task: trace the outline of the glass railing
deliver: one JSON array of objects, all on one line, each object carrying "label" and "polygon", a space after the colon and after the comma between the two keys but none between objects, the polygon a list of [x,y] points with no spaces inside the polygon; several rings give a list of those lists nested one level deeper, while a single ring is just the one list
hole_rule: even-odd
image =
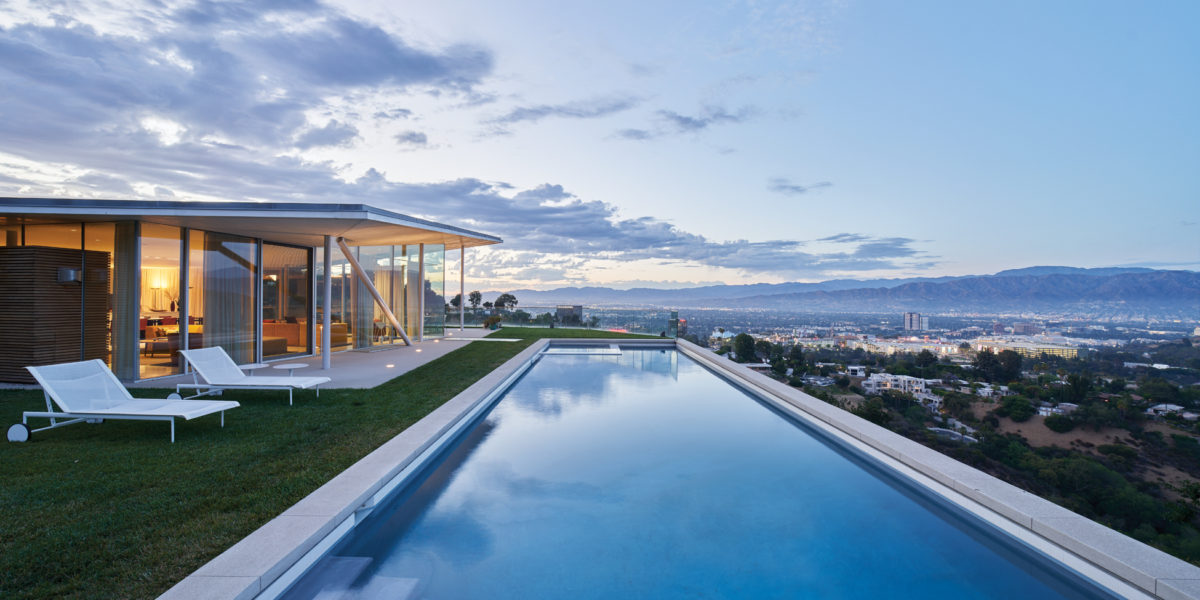
[{"label": "glass railing", "polygon": [[[678,311],[654,309],[634,309],[591,307],[560,311],[556,306],[519,306],[511,309],[465,309],[464,325],[474,327],[486,326],[509,327],[544,327],[603,330],[636,333],[674,338],[678,331]],[[446,327],[451,328],[459,324],[459,312],[452,308],[446,315]]]}]

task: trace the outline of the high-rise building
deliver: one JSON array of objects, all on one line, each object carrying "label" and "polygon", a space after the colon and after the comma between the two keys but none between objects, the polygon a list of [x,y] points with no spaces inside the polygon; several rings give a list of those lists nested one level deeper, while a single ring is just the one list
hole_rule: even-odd
[{"label": "high-rise building", "polygon": [[929,322],[929,316],[920,316],[920,328],[922,331],[926,331],[930,329]]},{"label": "high-rise building", "polygon": [[920,313],[910,312],[906,312],[903,317],[904,327],[904,331],[920,331],[926,329],[928,322],[927,317],[923,319]]}]

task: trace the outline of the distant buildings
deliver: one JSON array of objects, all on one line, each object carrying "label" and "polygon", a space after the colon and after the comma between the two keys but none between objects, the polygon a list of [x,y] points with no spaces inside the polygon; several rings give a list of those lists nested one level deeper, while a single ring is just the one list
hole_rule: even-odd
[{"label": "distant buildings", "polygon": [[1195,421],[1200,419],[1200,414],[1190,411],[1185,410],[1185,407],[1174,404],[1167,404],[1165,403],[1152,406],[1145,411],[1147,415],[1160,419],[1168,415],[1175,414],[1188,421]]},{"label": "distant buildings", "polygon": [[956,343],[937,341],[920,341],[876,339],[872,340],[848,340],[845,345],[851,348],[861,348],[869,352],[880,353],[890,355],[898,353],[909,353],[916,354],[923,350],[928,350],[936,355],[952,355],[958,353],[959,349]]},{"label": "distant buildings", "polygon": [[1078,408],[1078,405],[1073,403],[1058,403],[1057,405],[1046,402],[1040,402],[1037,408],[1038,414],[1042,416],[1061,415],[1065,415],[1070,414]]},{"label": "distant buildings", "polygon": [[929,316],[923,316],[919,313],[911,312],[907,312],[903,314],[904,328],[905,331],[924,331],[929,329]]},{"label": "distant buildings", "polygon": [[879,394],[886,390],[892,390],[909,394],[928,393],[928,384],[925,379],[903,375],[896,375],[885,373],[873,373],[862,382],[862,389],[869,394]]},{"label": "distant buildings", "polygon": [[977,351],[990,350],[995,353],[1007,350],[1012,350],[1025,357],[1036,358],[1044,354],[1066,358],[1077,358],[1080,352],[1079,348],[1067,345],[1033,340],[1024,340],[991,338],[982,338],[973,340],[972,344]]},{"label": "distant buildings", "polygon": [[1025,322],[1018,322],[1013,325],[1013,333],[1016,335],[1034,335],[1042,332],[1042,328],[1035,323]]}]

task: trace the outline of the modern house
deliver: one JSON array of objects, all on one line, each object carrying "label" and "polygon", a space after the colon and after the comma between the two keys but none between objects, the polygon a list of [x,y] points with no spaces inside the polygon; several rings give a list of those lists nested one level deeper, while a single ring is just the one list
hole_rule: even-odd
[{"label": "modern house", "polygon": [[358,204],[132,201],[0,197],[0,381],[29,382],[23,366],[102,358],[121,379],[129,381],[182,373],[178,349],[221,346],[240,364],[321,353],[328,368],[330,352],[407,343],[445,334],[445,253],[502,242],[497,237]]}]

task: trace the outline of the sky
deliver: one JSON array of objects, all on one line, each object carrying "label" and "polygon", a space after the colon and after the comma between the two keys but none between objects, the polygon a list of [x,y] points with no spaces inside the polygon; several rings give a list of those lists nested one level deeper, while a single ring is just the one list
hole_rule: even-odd
[{"label": "sky", "polygon": [[[501,236],[503,245],[466,251],[469,287],[495,290],[590,285],[624,288],[978,274],[1034,265],[1200,267],[1200,3],[875,1],[759,2],[397,2],[281,0],[250,2],[7,2],[0,9],[0,196],[335,202],[362,203]],[[456,274],[459,253],[451,252],[447,269]]]}]

